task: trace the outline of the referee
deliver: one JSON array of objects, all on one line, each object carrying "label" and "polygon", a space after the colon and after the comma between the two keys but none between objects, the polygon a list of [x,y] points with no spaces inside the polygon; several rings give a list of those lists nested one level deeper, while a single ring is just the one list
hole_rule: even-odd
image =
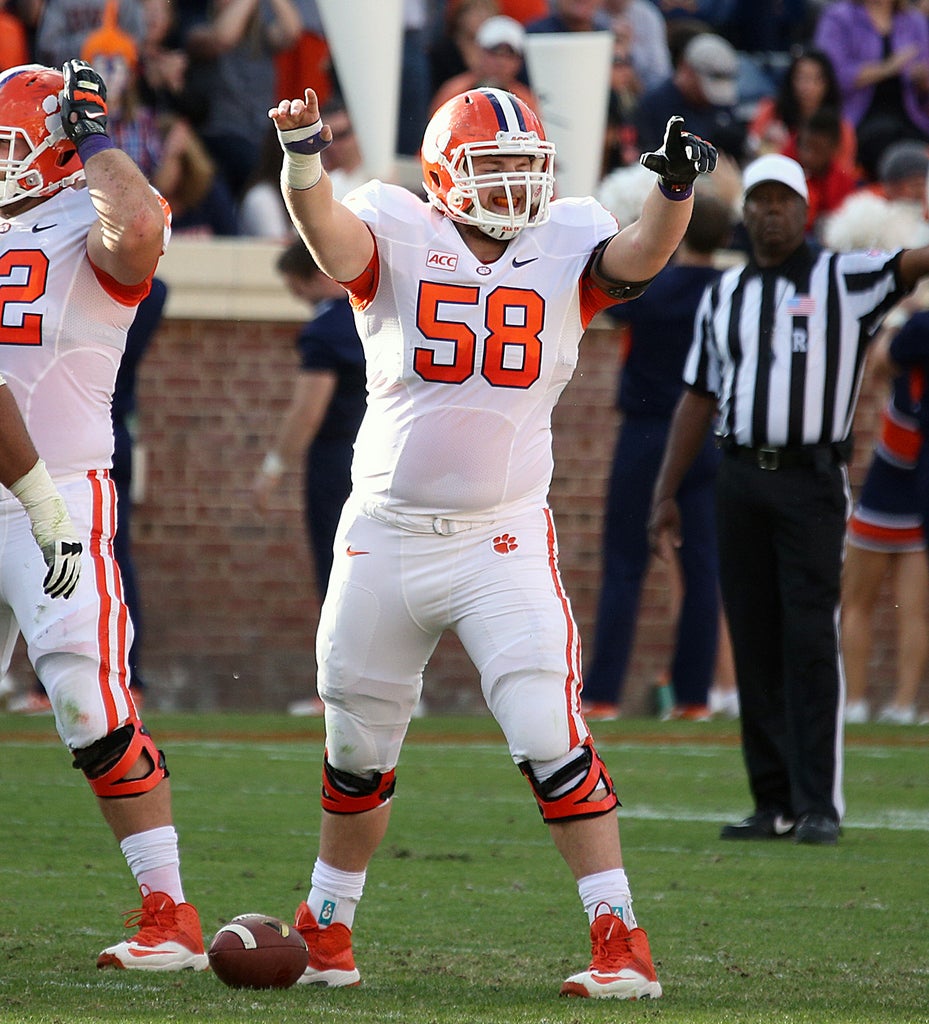
[{"label": "referee", "polygon": [[800,843],[835,844],[844,810],[842,787],[842,732],[844,681],[839,642],[839,602],[846,520],[850,505],[846,460],[851,448],[850,432],[865,354],[884,314],[929,271],[929,249],[841,254],[815,249],[804,240],[808,193],[801,165],[781,155],[766,155],[749,164],[743,174],[743,218],[752,251],[747,266],[729,269],[704,292],[695,322],[695,336],[684,370],[685,391],[678,403],[653,495],[649,528],[651,544],[663,558],[680,542],[680,513],[673,497],[714,419],[723,456],[717,482],[717,524],[722,594],[732,636],[741,708],[743,753],[755,807],[750,817],[721,829],[723,839],[772,839],[790,835]]}]

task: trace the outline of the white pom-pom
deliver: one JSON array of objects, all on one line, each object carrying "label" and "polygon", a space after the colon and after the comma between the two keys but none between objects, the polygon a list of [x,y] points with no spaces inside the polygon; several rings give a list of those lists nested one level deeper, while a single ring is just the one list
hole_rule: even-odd
[{"label": "white pom-pom", "polygon": [[929,225],[924,218],[920,204],[902,201],[891,202],[872,192],[860,192],[849,197],[836,212],[824,220],[821,232],[822,241],[828,248],[842,252],[865,250],[893,251],[899,248],[911,248],[925,246],[929,240]]},{"label": "white pom-pom", "polygon": [[655,185],[655,174],[638,163],[617,169],[606,175],[599,185],[596,198],[614,216],[621,228],[640,218],[647,197]]}]

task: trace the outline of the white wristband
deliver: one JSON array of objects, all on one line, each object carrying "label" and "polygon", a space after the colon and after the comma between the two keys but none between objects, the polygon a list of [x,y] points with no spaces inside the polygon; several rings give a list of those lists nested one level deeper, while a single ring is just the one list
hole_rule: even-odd
[{"label": "white wristband", "polygon": [[269,451],[264,458],[261,468],[262,473],[267,476],[278,477],[284,472],[285,466],[281,456],[275,451]]},{"label": "white wristband", "polygon": [[306,190],[312,188],[320,181],[322,174],[322,167],[321,160],[318,154],[307,155],[290,153],[285,151],[281,174],[281,181],[283,185],[295,190]]},{"label": "white wristband", "polygon": [[74,533],[67,508],[48,472],[44,461],[39,459],[31,470],[11,485],[9,490],[20,501],[30,518],[33,536],[42,549],[65,536],[70,536]]},{"label": "white wristband", "polygon": [[[284,157],[281,173],[281,185],[298,190],[306,190],[316,185],[322,177],[322,165],[319,153],[326,145],[317,138],[324,126],[319,118],[314,124],[307,127],[288,130],[278,130],[279,141],[284,151]],[[301,144],[306,148],[318,148],[316,152],[299,152],[294,148]]]}]

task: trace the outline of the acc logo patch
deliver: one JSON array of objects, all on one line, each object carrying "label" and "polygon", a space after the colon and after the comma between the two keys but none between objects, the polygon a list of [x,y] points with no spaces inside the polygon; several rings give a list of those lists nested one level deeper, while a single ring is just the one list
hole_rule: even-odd
[{"label": "acc logo patch", "polygon": [[454,271],[457,267],[458,259],[458,255],[456,254],[434,250],[429,250],[426,262],[427,267],[448,271]]}]

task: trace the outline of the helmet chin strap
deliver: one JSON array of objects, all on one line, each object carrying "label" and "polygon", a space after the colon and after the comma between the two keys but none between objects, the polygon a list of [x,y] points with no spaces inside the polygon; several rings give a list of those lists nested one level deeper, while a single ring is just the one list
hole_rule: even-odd
[{"label": "helmet chin strap", "polygon": [[503,241],[507,241],[513,238],[522,230],[525,225],[495,225],[482,222],[474,225],[484,234],[496,240]]}]

